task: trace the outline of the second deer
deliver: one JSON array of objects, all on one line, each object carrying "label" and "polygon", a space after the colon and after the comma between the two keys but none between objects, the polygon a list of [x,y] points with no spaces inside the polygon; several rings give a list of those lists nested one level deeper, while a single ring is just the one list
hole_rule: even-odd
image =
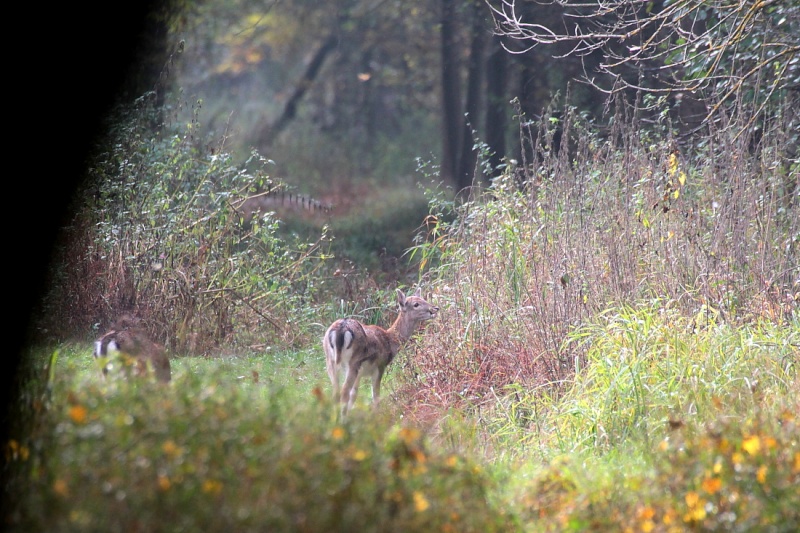
[{"label": "second deer", "polygon": [[[327,372],[332,382],[335,400],[341,401],[341,412],[344,416],[353,406],[361,377],[367,377],[371,380],[373,405],[377,407],[379,400],[381,380],[387,367],[405,343],[414,333],[419,325],[435,316],[440,308],[430,304],[421,297],[420,288],[409,298],[398,288],[397,295],[399,313],[394,323],[387,330],[375,325],[366,325],[352,318],[339,319],[328,328],[322,340],[326,359]],[[343,387],[339,388],[339,374],[343,369],[345,376]]]},{"label": "second deer", "polygon": [[[135,365],[135,372],[140,375],[146,375],[151,367],[159,382],[169,382],[171,378],[171,369],[169,359],[163,347],[150,340],[144,331],[139,326],[139,319],[125,313],[113,324],[110,330],[99,338],[95,343],[94,357],[106,359],[113,356],[121,356],[125,362]],[[102,368],[104,376],[108,374],[110,363],[105,363]]]}]

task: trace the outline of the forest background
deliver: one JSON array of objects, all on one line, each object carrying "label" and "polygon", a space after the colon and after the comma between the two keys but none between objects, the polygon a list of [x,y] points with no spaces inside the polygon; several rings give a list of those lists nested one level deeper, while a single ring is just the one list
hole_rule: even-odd
[{"label": "forest background", "polygon": [[[696,386],[696,369],[669,381],[668,399],[658,409],[643,397],[610,424],[588,419],[578,442],[593,440],[600,453],[616,450],[634,428],[646,430],[648,417],[682,428],[699,405],[714,407],[687,424],[693,428],[712,418],[722,398],[735,397],[748,408],[760,403],[757,381],[777,399],[769,405],[779,419],[796,398],[798,270],[797,171],[798,3],[620,3],[601,15],[584,5],[442,2],[340,2],[322,11],[315,2],[169,4],[148,12],[146,31],[111,100],[64,92],[63,118],[54,121],[77,138],[83,110],[100,103],[98,127],[84,135],[90,150],[51,147],[68,179],[58,180],[36,206],[46,214],[60,213],[58,246],[19,246],[22,270],[42,289],[26,311],[14,314],[24,343],[88,342],[123,309],[143,315],[151,335],[179,356],[262,355],[272,349],[314,350],[320,324],[344,313],[384,324],[391,315],[392,288],[421,284],[450,311],[404,363],[391,399],[402,414],[469,449],[463,429],[447,431],[459,413],[492,429],[474,439],[495,452],[511,441],[543,447],[551,428],[541,412],[568,412],[571,384],[588,362],[607,361],[591,347],[633,355],[634,395],[653,390],[665,377],[642,374],[660,349],[623,341],[626,336],[664,341],[663,329],[718,333],[720,328],[756,328],[755,337],[730,352],[758,359],[733,370],[734,391],[712,385],[681,406],[681,386]],[[114,84],[101,51],[128,52],[114,32],[81,50],[82,79]],[[775,462],[788,461],[782,487],[797,475],[797,455],[777,431]],[[537,489],[551,497],[574,493],[575,486],[547,471]],[[264,218],[250,218],[245,202],[263,193]],[[616,378],[606,391],[609,412],[619,403]],[[701,472],[684,480],[712,489]],[[646,520],[650,507],[622,509]],[[688,523],[700,516],[686,499]],[[666,524],[671,506],[654,510]],[[602,375],[585,392],[597,396]],[[733,439],[748,448],[752,434]],[[76,196],[66,185],[75,176]]]},{"label": "forest background", "polygon": [[[229,157],[221,166],[236,166],[240,197],[226,199],[248,218],[261,200],[267,210],[276,207],[262,196],[244,204],[247,195],[300,196],[299,201],[282,201],[306,212],[280,212],[280,231],[310,238],[310,233],[323,234],[319,246],[336,256],[333,269],[352,292],[361,274],[393,283],[409,265],[405,258],[430,210],[424,190],[443,186],[462,200],[505,173],[525,187],[543,179],[541,170],[532,170],[544,153],[564,149],[569,159],[582,141],[578,136],[561,145],[565,116],[572,111],[600,136],[613,135],[613,120],[635,121],[647,131],[665,130],[663,150],[687,160],[710,145],[699,138],[700,131],[741,129],[737,139],[757,143],[769,117],[779,117],[788,132],[796,122],[790,103],[797,79],[796,44],[791,38],[796,8],[791,2],[731,10],[717,20],[716,5],[643,5],[647,19],[621,5],[615,14],[596,13],[584,6],[443,1],[439,3],[344,3],[325,13],[312,2],[170,4],[149,18],[148,36],[138,51],[141,67],[128,77],[119,99],[154,107],[152,121],[164,128],[162,135],[188,135],[196,150]],[[70,307],[45,313],[53,323],[39,327],[63,338],[110,321],[123,308],[148,307],[135,292],[136,274],[106,280],[105,287],[80,286],[91,268],[76,257],[59,259],[77,279],[57,283],[71,298],[50,294],[50,302],[72,300]],[[163,336],[177,338],[174,317],[163,316]],[[230,326],[219,324],[208,343],[218,344]],[[110,194],[93,183],[78,195]],[[90,179],[103,180],[112,169],[93,169]],[[784,151],[791,162],[796,139],[790,137]],[[787,198],[793,197],[792,175],[785,180]],[[77,253],[88,245],[71,235]],[[140,256],[137,261],[159,264],[158,257]],[[658,193],[673,194],[669,178]],[[69,232],[92,221],[66,224]],[[537,135],[544,117],[551,122]]]}]

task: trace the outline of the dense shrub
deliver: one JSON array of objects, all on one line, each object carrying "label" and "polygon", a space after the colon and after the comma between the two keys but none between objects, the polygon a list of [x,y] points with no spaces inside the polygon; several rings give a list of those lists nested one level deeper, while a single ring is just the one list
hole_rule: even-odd
[{"label": "dense shrub", "polygon": [[301,327],[314,312],[315,297],[321,287],[316,273],[324,264],[328,236],[324,227],[316,238],[300,239],[279,231],[280,221],[268,211],[245,224],[238,208],[249,195],[280,187],[266,174],[270,162],[255,152],[246,163],[236,166],[225,150],[225,141],[203,138],[199,120],[199,101],[193,109],[192,121],[183,128],[166,124],[152,125],[157,112],[145,96],[131,108],[124,108],[113,118],[109,138],[97,150],[90,163],[86,189],[80,191],[76,199],[75,217],[64,233],[42,319],[42,330],[58,338],[95,334],[92,328],[107,326],[123,310],[139,315],[155,338],[180,353],[205,353],[221,344],[259,347],[277,342],[294,343],[303,340],[309,331]]},{"label": "dense shrub", "polygon": [[42,390],[31,433],[17,436],[7,448],[16,476],[15,511],[3,517],[14,531],[362,531],[506,531],[514,527],[511,514],[496,507],[489,497],[495,485],[486,471],[467,457],[431,447],[425,434],[415,427],[395,423],[382,414],[356,410],[346,423],[337,422],[327,393],[312,385],[297,390],[284,367],[261,358],[218,360],[183,358],[175,361],[175,377],[169,386],[146,380],[102,380],[97,369],[80,349],[61,352],[50,388]]},{"label": "dense shrub", "polygon": [[791,136],[777,123],[759,140],[725,130],[695,139],[694,145],[681,145],[664,123],[645,128],[618,110],[610,129],[601,131],[568,108],[559,117],[549,114],[539,122],[523,123],[522,140],[528,147],[529,160],[508,162],[504,173],[485,190],[475,189],[470,200],[459,204],[433,193],[428,224],[411,254],[427,268],[434,300],[443,309],[406,368],[408,406],[492,405],[498,391],[518,386],[525,390],[541,390],[544,385],[559,394],[575,371],[586,363],[583,346],[564,342],[575,328],[605,310],[657,301],[693,321],[697,329],[722,322],[736,325],[762,319],[779,324],[790,323],[800,304],[800,190],[797,186],[798,161],[790,159],[791,146],[781,146]]}]

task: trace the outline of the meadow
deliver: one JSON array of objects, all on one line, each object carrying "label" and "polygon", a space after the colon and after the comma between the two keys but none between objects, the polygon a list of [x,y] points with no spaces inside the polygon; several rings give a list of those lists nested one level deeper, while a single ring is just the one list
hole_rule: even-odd
[{"label": "meadow", "polygon": [[[282,221],[270,212],[243,232],[235,215],[233,191],[246,193],[267,178],[258,172],[234,168],[219,154],[203,160],[188,135],[145,140],[132,125],[120,133],[135,142],[96,167],[107,182],[79,212],[93,223],[73,225],[74,246],[65,245],[52,296],[41,313],[53,324],[78,324],[84,338],[56,341],[54,327],[26,352],[10,439],[5,446],[4,524],[12,531],[592,531],[796,531],[800,525],[800,315],[798,167],[780,155],[791,133],[777,128],[757,144],[718,130],[701,143],[677,152],[668,131],[644,131],[621,121],[602,137],[567,109],[559,118],[546,116],[528,138],[537,164],[509,164],[502,176],[461,202],[435,183],[435,168],[419,167],[432,184],[425,192],[429,209],[404,257],[408,269],[388,281],[346,266],[335,223],[305,221],[305,234],[282,232]],[[331,399],[319,337],[332,319],[346,314],[386,326],[393,319],[394,288],[418,286],[441,311],[390,365],[379,410],[370,410],[366,383],[352,415],[341,420]],[[168,339],[174,377],[167,386],[148,379],[104,378],[91,355],[94,328],[134,295],[157,340]],[[374,227],[391,227],[391,220],[341,226],[364,234],[342,240],[364,243]],[[570,141],[553,144],[555,125]],[[138,186],[151,175],[158,186]]]},{"label": "meadow", "polygon": [[417,423],[402,409],[402,372],[390,371],[380,410],[370,410],[366,385],[356,409],[346,421],[336,419],[320,349],[215,359],[173,357],[173,380],[168,386],[146,379],[103,378],[88,345],[68,344],[38,358],[47,364],[34,369],[50,376],[46,387],[29,390],[29,434],[6,444],[6,455],[17,476],[5,493],[17,495],[13,514],[5,516],[16,531],[175,531],[180,530],[235,531],[573,531],[596,530],[668,531],[703,530],[750,531],[794,531],[800,522],[800,406],[796,368],[800,331],[796,322],[788,327],[712,328],[696,333],[678,319],[647,310],[609,315],[578,338],[592,344],[585,367],[559,398],[521,390],[501,391],[493,411],[470,416],[454,408],[433,426]]}]

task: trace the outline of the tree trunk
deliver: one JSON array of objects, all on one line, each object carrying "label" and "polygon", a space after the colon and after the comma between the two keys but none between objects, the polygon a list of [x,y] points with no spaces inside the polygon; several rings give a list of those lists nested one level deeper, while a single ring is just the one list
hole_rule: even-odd
[{"label": "tree trunk", "polygon": [[285,103],[282,113],[274,123],[267,125],[255,136],[257,144],[268,147],[274,140],[296,116],[298,104],[311,86],[322,68],[325,60],[338,44],[338,38],[336,33],[332,33],[323,42],[309,61],[303,74],[295,85],[291,95]]},{"label": "tree trunk", "polygon": [[481,105],[481,93],[485,67],[484,56],[485,44],[487,39],[489,26],[485,16],[485,6],[480,2],[473,2],[472,7],[471,41],[469,62],[466,101],[466,116],[462,118],[461,148],[459,152],[456,180],[456,187],[460,192],[473,186],[473,177],[481,174],[476,167],[478,152],[474,147],[477,140],[473,132],[479,131],[479,120]]},{"label": "tree trunk", "polygon": [[456,44],[457,25],[455,19],[456,0],[441,0],[440,7],[441,34],[440,38],[441,52],[441,59],[442,135],[442,155],[440,171],[441,177],[445,182],[454,183],[457,172],[458,151],[460,143],[461,124],[460,109],[460,91],[459,66]]},{"label": "tree trunk", "polygon": [[506,156],[506,131],[508,127],[508,118],[509,109],[506,92],[508,56],[502,45],[500,36],[494,36],[490,44],[491,50],[487,63],[487,100],[485,138],[490,152],[489,159],[491,170],[490,178],[502,174],[498,167]]}]

